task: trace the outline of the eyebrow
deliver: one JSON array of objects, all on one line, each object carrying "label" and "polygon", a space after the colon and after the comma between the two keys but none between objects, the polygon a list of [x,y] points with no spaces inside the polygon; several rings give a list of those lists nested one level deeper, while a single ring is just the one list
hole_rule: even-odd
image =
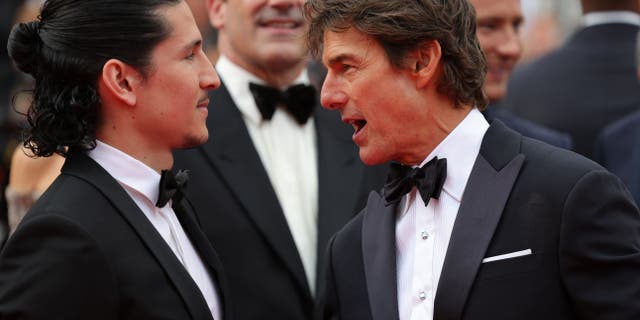
[{"label": "eyebrow", "polygon": [[327,61],[327,66],[329,66],[333,65],[337,63],[343,62],[345,60],[354,59],[354,56],[351,54],[345,53],[343,53],[331,58]]},{"label": "eyebrow", "polygon": [[182,47],[183,52],[184,51],[188,51],[192,50],[192,48],[196,47],[202,44],[203,43],[202,39],[196,39],[189,43],[188,43]]},{"label": "eyebrow", "polygon": [[513,21],[521,25],[524,21],[524,17],[521,15],[513,18],[511,17],[494,16],[492,15],[493,16],[478,17],[477,19],[477,23],[496,23],[509,22]]}]

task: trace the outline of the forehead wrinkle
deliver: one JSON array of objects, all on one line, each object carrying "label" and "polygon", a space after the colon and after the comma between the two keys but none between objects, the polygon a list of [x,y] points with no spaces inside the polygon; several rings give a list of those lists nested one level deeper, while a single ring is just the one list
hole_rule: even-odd
[{"label": "forehead wrinkle", "polygon": [[[326,65],[329,66],[333,64],[342,62],[346,60],[352,60],[356,63],[366,65],[372,62],[369,58],[372,53],[372,48],[375,44],[373,39],[361,33],[355,34],[358,39],[352,39],[344,40],[340,43],[329,46],[326,46],[326,38],[323,53],[329,52],[328,60],[326,58]],[[352,31],[344,31],[347,32],[359,32],[356,30]],[[338,35],[342,33],[334,33]],[[347,47],[346,51],[343,47]],[[362,47],[358,46],[362,44]],[[337,54],[333,53],[337,52]]]}]

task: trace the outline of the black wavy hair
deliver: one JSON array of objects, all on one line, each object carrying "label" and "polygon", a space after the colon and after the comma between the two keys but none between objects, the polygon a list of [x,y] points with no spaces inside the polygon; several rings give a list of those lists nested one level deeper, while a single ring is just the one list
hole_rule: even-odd
[{"label": "black wavy hair", "polygon": [[97,89],[98,79],[106,62],[110,59],[118,59],[137,69],[145,76],[151,63],[151,52],[156,45],[168,36],[171,31],[166,22],[156,11],[163,6],[179,4],[182,0],[47,0],[43,5],[38,20],[15,25],[10,34],[7,47],[10,58],[20,70],[34,77],[33,99],[26,114],[29,126],[25,131],[24,144],[36,156],[49,156],[55,153],[65,156],[71,151],[77,150],[84,151],[95,148],[96,130],[99,123],[101,99]]}]

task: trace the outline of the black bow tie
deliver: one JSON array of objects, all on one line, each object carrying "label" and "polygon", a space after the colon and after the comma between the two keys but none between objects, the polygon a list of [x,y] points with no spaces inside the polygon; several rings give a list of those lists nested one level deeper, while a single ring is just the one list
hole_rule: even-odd
[{"label": "black bow tie", "polygon": [[438,199],[446,178],[446,159],[439,159],[436,157],[423,166],[417,168],[413,168],[397,163],[392,163],[389,175],[383,189],[383,196],[386,201],[387,206],[398,201],[416,185],[426,206],[429,202],[430,198]]},{"label": "black bow tie", "polygon": [[164,207],[170,199],[173,199],[174,203],[178,202],[183,198],[186,188],[187,183],[189,178],[189,170],[180,170],[175,174],[170,170],[161,170],[161,177],[159,187],[159,192],[158,199],[155,205],[160,208]]},{"label": "black bow tie", "polygon": [[249,88],[253,95],[257,106],[265,120],[270,120],[274,113],[277,105],[283,105],[286,109],[296,120],[300,125],[305,124],[311,115],[316,102],[316,92],[314,87],[302,84],[295,85],[288,88],[284,91],[274,88],[253,83],[249,83]]}]

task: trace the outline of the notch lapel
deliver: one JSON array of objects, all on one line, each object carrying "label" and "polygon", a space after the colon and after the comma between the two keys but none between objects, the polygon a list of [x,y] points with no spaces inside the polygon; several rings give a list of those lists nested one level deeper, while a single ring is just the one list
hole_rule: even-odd
[{"label": "notch lapel", "polygon": [[362,249],[367,289],[373,320],[399,320],[397,290],[396,252],[395,239],[395,223],[397,204],[386,207],[383,200],[377,192],[371,192],[368,200],[363,219],[362,236]]},{"label": "notch lapel", "polygon": [[230,314],[232,309],[228,298],[228,291],[223,269],[222,264],[217,254],[201,229],[196,219],[195,211],[188,199],[184,199],[179,203],[173,203],[172,207],[181,224],[192,243],[196,249],[200,257],[208,268],[211,276],[218,291],[218,295],[221,300],[223,309],[223,317],[229,319],[234,318]]},{"label": "notch lapel", "polygon": [[193,319],[213,319],[208,306],[198,287],[173,252],[133,200],[111,175],[89,157],[82,153],[76,153],[69,156],[62,170],[62,174],[68,174],[83,180],[94,186],[110,201],[113,206],[137,233],[143,242],[160,264],[179,293]]},{"label": "notch lapel", "polygon": [[519,153],[521,136],[507,128],[499,120],[494,121],[484,137],[479,156],[476,160],[464,193],[454,226],[445,259],[435,299],[434,312],[434,319],[443,320],[461,319],[466,301],[483,258],[502,215],[503,210],[525,159],[524,155]]},{"label": "notch lapel", "polygon": [[235,105],[223,83],[219,89],[210,92],[211,100],[216,102],[216,106],[208,118],[207,126],[216,132],[205,145],[200,149],[204,157],[226,182],[249,216],[254,222],[267,241],[292,274],[302,291],[307,293],[307,298],[311,300],[311,294],[302,263],[283,212],[265,169],[254,146],[240,112]]}]

